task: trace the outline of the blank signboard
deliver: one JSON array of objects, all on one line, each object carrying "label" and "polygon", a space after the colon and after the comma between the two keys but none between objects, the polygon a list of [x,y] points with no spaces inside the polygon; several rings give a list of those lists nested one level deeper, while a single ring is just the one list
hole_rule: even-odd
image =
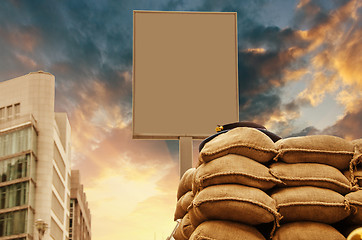
[{"label": "blank signboard", "polygon": [[219,124],[224,124],[238,121],[238,84],[237,61],[237,13],[195,12],[172,12],[134,11],[133,62],[133,138],[177,139],[182,136],[197,138],[204,138],[215,133],[215,127]]}]

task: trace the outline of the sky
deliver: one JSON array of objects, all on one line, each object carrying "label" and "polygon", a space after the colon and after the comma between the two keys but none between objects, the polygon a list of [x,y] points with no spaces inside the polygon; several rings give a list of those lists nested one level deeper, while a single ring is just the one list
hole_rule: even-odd
[{"label": "sky", "polygon": [[[67,0],[9,0],[0,2],[0,81],[6,80],[40,70],[52,73],[56,79],[55,111],[67,113],[72,129],[72,167],[80,171],[92,216],[92,239],[98,240],[119,239],[145,240],[152,239],[166,239],[176,225],[173,220],[178,182],[178,142],[174,140],[132,140],[132,66],[133,10],[194,11],[237,12],[238,38],[239,110],[240,120],[251,121],[264,125],[271,131],[283,137],[323,134],[335,135],[350,140],[362,138],[362,1],[358,0],[206,0],[79,0],[75,1]],[[198,141],[194,141],[194,161],[197,156]]]}]

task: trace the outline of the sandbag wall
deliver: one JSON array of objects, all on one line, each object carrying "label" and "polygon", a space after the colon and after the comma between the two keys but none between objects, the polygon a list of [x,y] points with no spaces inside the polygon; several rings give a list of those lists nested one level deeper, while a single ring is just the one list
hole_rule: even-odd
[{"label": "sandbag wall", "polygon": [[175,240],[194,239],[246,239],[257,240],[271,238],[275,240],[302,239],[347,239],[341,233],[347,234],[344,229],[354,229],[362,226],[362,191],[359,187],[362,179],[358,166],[362,158],[362,140],[348,141],[334,136],[320,135],[297,137],[282,139],[274,143],[265,133],[253,128],[244,127],[232,129],[215,137],[205,144],[200,152],[198,167],[188,170],[181,179],[178,191],[178,201],[175,214],[175,219],[182,219],[180,224],[174,235]]}]

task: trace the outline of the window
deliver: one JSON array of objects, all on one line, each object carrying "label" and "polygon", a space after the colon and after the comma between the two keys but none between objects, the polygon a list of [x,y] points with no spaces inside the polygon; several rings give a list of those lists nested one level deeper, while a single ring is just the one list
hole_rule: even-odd
[{"label": "window", "polygon": [[16,103],[15,105],[14,103],[14,113],[15,117],[19,117],[20,115],[20,103]]},{"label": "window", "polygon": [[3,108],[0,108],[0,121],[5,119],[5,107],[1,107]]},{"label": "window", "polygon": [[19,211],[0,214],[0,236],[7,236],[19,234],[26,233],[27,217],[27,210],[25,209],[26,210],[21,210]]},{"label": "window", "polygon": [[12,118],[13,110],[13,105],[9,105],[8,107],[7,105],[7,117],[8,119]]},{"label": "window", "polygon": [[27,205],[28,203],[28,182],[21,182],[23,183],[19,183],[2,187],[0,189],[0,205],[2,209],[11,208],[13,207]]}]

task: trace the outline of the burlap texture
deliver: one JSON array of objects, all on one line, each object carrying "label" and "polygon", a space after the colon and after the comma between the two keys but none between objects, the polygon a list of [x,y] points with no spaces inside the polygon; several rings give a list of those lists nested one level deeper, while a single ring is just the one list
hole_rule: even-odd
[{"label": "burlap texture", "polygon": [[353,171],[353,173],[352,174],[350,170],[345,170],[343,173],[346,178],[350,181],[351,185],[356,185],[360,187],[362,187],[362,166],[358,167],[356,167]]},{"label": "burlap texture", "polygon": [[193,225],[197,226],[202,222],[209,220],[227,220],[239,222],[251,225],[254,225],[271,222],[279,219],[279,215],[277,212],[275,205],[275,201],[263,191],[256,188],[234,184],[225,184],[223,185],[216,185],[210,186],[204,189],[197,194],[188,210],[190,215],[190,219]]},{"label": "burlap texture", "polygon": [[192,225],[190,221],[189,214],[186,214],[182,219],[180,223],[173,236],[175,239],[176,240],[188,240],[195,229]]},{"label": "burlap texture", "polygon": [[275,233],[272,240],[346,240],[346,238],[337,230],[331,226],[323,223],[311,222],[292,222],[294,223],[289,223],[281,225],[281,226]]},{"label": "burlap texture", "polygon": [[344,196],[332,190],[310,186],[303,186],[299,187],[278,188],[270,195],[276,202],[277,208],[279,212],[283,217],[282,222],[302,221],[312,221],[326,223],[328,224],[337,222],[349,216],[350,212],[349,204],[345,200]]},{"label": "burlap texture", "polygon": [[181,178],[178,188],[177,195],[177,197],[178,201],[181,197],[182,196],[189,191],[192,191],[192,188],[193,180],[195,172],[195,168],[190,168],[185,172]]},{"label": "burlap texture", "polygon": [[222,134],[207,142],[201,151],[199,157],[199,163],[207,162],[225,155],[230,154],[236,154],[248,157],[262,163],[268,162],[275,157],[277,153],[275,149],[275,144],[268,136],[256,129],[244,127],[240,128],[241,127],[230,130],[226,133]]},{"label": "burlap texture", "polygon": [[310,136],[294,137],[282,139],[276,142],[275,144],[279,154],[275,158],[275,160],[281,160],[288,163],[299,163],[303,162],[327,164],[337,168],[340,170],[344,170],[349,168],[350,161],[351,161],[354,154],[354,147],[352,143],[344,139],[338,137],[327,135],[312,135]]},{"label": "burlap texture", "polygon": [[313,186],[331,189],[340,193],[344,195],[350,192],[352,189],[350,181],[343,175],[341,171],[334,167],[328,165],[315,163],[297,163],[291,164],[280,162],[270,165],[270,173],[281,180],[285,186]]},{"label": "burlap texture", "polygon": [[361,165],[362,159],[362,139],[355,139],[357,140],[353,140],[352,143],[354,147],[354,154],[353,158],[350,163],[350,165],[349,172],[350,170],[349,178],[352,184],[357,186],[362,187],[362,181],[361,174],[358,170],[362,168],[362,163]]},{"label": "burlap texture", "polygon": [[229,154],[224,156],[223,156],[206,163],[201,164],[196,170],[194,181],[193,190],[194,194],[206,187],[211,185],[235,183],[258,188],[264,190],[270,189],[278,183],[283,183],[269,173],[269,168],[262,164],[247,157],[233,154]]},{"label": "burlap texture", "polygon": [[181,197],[177,202],[176,207],[175,213],[174,216],[174,220],[181,219],[184,217],[187,212],[188,207],[189,207],[192,202],[194,198],[194,195],[192,191],[188,191],[187,193],[182,196]]},{"label": "burlap texture", "polygon": [[189,240],[266,240],[263,236],[258,230],[251,226],[246,225],[234,222],[216,220],[214,221],[208,221],[204,222],[197,227],[191,236]]},{"label": "burlap texture", "polygon": [[351,206],[352,212],[351,210],[351,215],[348,217],[347,222],[354,224],[360,225],[362,228],[362,190],[361,190],[354,192],[350,193],[345,196],[346,200],[348,201]]}]

